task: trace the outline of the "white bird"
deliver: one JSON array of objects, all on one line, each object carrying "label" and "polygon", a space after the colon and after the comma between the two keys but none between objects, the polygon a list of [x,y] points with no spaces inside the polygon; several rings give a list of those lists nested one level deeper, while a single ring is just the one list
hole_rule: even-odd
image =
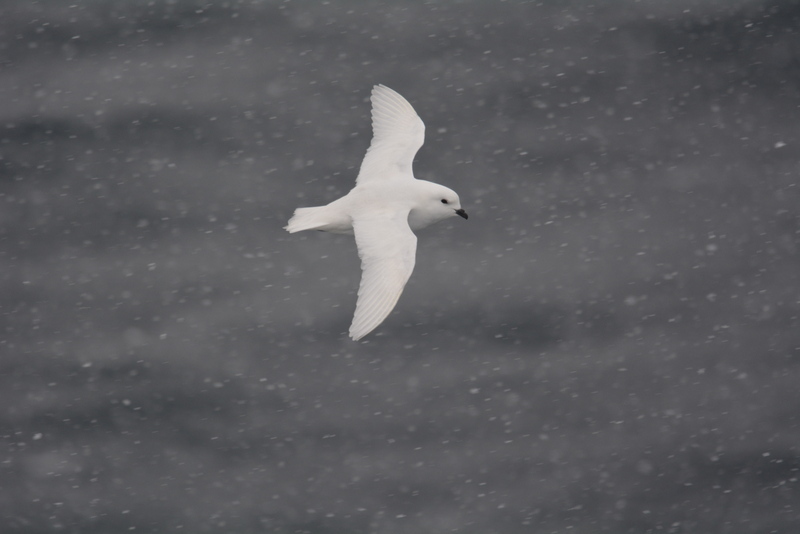
[{"label": "white bird", "polygon": [[361,165],[355,187],[346,195],[324,206],[297,208],[285,229],[290,233],[306,230],[317,230],[354,235],[361,261],[362,274],[355,311],[348,335],[358,341],[382,323],[395,306],[414,268],[417,240],[413,231],[453,216],[468,218],[456,193],[445,186],[414,178],[412,171],[413,158],[423,143],[425,126],[413,108],[401,95],[385,86],[376,84],[371,93],[373,138]]}]

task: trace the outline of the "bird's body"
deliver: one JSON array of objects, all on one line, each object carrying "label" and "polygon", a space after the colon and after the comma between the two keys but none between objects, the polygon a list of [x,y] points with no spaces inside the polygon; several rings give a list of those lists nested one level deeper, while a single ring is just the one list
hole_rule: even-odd
[{"label": "bird's body", "polygon": [[354,235],[362,263],[362,278],[350,334],[357,341],[378,326],[393,309],[414,267],[416,250],[416,238],[413,231],[453,216],[467,217],[455,192],[448,188],[428,181],[414,179],[411,167],[414,156],[424,140],[424,125],[408,102],[401,96],[385,86],[379,85],[373,88],[372,97],[373,139],[362,164],[355,186],[349,193],[325,206],[298,208],[285,228],[290,233],[306,230],[317,230]]}]

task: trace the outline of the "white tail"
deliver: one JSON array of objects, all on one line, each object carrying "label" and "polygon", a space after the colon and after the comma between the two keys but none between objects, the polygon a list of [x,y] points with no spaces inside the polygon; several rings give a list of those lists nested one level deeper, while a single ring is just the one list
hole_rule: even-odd
[{"label": "white tail", "polygon": [[311,207],[297,208],[285,228],[289,233],[293,233],[306,230],[320,229],[330,223],[329,218],[326,216],[324,208],[327,206],[321,206],[317,207]]}]

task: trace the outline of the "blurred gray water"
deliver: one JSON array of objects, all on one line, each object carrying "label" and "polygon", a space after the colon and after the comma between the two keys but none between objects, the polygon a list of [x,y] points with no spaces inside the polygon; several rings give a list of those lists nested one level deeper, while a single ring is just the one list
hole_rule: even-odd
[{"label": "blurred gray water", "polygon": [[[800,523],[800,225],[799,204],[800,2],[784,1],[345,2],[55,1],[3,1],[0,13],[0,532],[7,533],[495,533],[795,533]],[[416,270],[393,315],[361,344],[346,338],[360,272],[352,238],[314,233],[287,235],[281,228],[296,206],[324,204],[349,191],[370,137],[368,92],[378,82],[394,88],[412,103],[427,125],[427,140],[415,163],[416,175],[456,188],[470,216],[421,231]]]}]

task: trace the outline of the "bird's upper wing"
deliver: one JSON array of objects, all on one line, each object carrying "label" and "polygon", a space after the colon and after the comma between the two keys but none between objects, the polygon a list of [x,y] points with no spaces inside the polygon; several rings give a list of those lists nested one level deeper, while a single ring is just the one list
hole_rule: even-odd
[{"label": "bird's upper wing", "polygon": [[385,212],[355,217],[353,223],[356,243],[361,261],[362,273],[355,313],[349,332],[354,341],[362,338],[382,323],[395,306],[414,268],[417,239],[407,223],[408,211],[398,211],[389,214]]},{"label": "bird's upper wing", "polygon": [[425,125],[410,104],[398,93],[382,85],[375,85],[371,94],[372,112],[373,138],[362,163],[356,183],[379,179],[399,173],[412,178],[412,163],[415,155],[424,142]]}]

